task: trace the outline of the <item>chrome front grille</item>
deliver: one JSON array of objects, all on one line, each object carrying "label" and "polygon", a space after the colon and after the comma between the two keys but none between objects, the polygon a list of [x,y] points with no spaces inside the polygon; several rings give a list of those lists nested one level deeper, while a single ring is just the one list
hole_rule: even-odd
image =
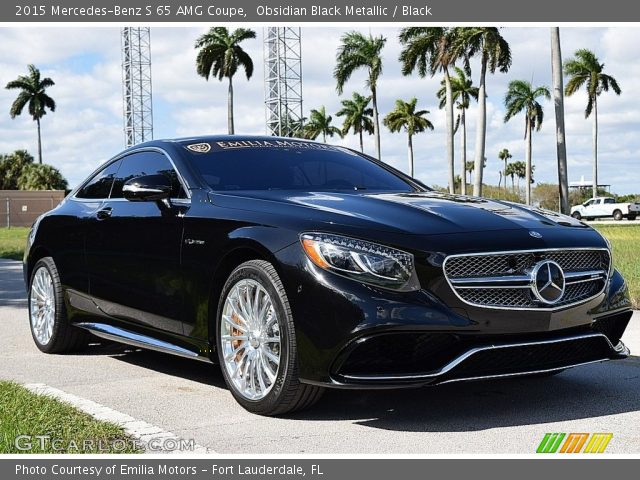
[{"label": "chrome front grille", "polygon": [[[447,257],[443,265],[445,275],[450,285],[459,298],[465,302],[473,305],[492,308],[529,309],[553,309],[568,306],[586,301],[601,293],[605,287],[610,267],[611,258],[608,249],[555,249],[551,250],[522,251],[455,255]],[[565,278],[565,286],[563,296],[553,304],[542,303],[534,293],[535,281],[533,277],[536,265],[546,260],[554,261],[562,268]]]}]

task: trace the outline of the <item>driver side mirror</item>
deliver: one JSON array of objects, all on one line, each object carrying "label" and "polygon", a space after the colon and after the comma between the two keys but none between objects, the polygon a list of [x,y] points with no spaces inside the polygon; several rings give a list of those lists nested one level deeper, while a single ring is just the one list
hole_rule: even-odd
[{"label": "driver side mirror", "polygon": [[125,183],[122,189],[124,198],[130,201],[158,201],[168,199],[170,196],[172,187],[168,178],[163,175],[146,175],[132,178]]}]

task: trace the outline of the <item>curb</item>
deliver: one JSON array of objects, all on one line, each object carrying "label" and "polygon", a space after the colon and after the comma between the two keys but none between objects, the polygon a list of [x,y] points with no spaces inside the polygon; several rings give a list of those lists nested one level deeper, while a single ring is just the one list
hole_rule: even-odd
[{"label": "curb", "polygon": [[[163,454],[180,454],[184,453],[199,454],[216,453],[208,448],[183,439],[172,433],[144,421],[138,420],[128,415],[87,399],[60,390],[41,383],[31,383],[22,385],[31,392],[36,394],[49,396],[69,404],[96,419],[101,421],[113,423],[123,428],[124,432],[141,443],[146,453]],[[173,447],[169,449],[164,448],[167,444]]]}]

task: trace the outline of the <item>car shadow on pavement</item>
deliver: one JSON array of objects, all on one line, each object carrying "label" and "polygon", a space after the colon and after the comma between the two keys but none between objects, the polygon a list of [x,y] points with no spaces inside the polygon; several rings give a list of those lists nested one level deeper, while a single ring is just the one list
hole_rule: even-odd
[{"label": "car shadow on pavement", "polygon": [[566,421],[640,411],[640,357],[629,357],[628,359],[582,367],[570,370],[553,377],[492,380],[459,383],[418,389],[367,391],[328,390],[317,405],[310,410],[297,413],[289,417],[304,420],[351,420],[360,425],[386,430],[416,432],[463,432],[505,427]]},{"label": "car shadow on pavement", "polygon": [[77,354],[82,355],[107,355],[118,360],[167,375],[173,376],[220,388],[227,388],[218,366],[209,363],[201,362],[140,348],[125,345],[114,342],[100,340],[98,343],[92,344],[85,350]]},{"label": "car shadow on pavement", "polygon": [[[377,429],[414,432],[437,432],[472,431],[503,427],[567,421],[629,412],[640,411],[640,357],[631,356],[627,359],[585,366],[566,371],[554,377],[538,378],[519,378],[456,383],[416,389],[363,391],[327,389],[320,401],[310,409],[285,416],[290,420],[313,421],[341,420]],[[106,354],[125,362],[166,374],[225,389],[226,385],[218,366],[135,348],[106,343],[91,354]]]}]

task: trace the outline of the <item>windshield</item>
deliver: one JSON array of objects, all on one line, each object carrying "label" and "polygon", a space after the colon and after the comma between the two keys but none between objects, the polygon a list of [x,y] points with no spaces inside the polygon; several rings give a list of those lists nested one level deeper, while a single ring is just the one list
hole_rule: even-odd
[{"label": "windshield", "polygon": [[[343,148],[295,140],[240,140],[186,145],[191,163],[211,188],[221,191],[248,190],[284,190],[409,192],[417,190],[400,177],[362,156]],[[207,150],[202,153],[196,150]]]}]

